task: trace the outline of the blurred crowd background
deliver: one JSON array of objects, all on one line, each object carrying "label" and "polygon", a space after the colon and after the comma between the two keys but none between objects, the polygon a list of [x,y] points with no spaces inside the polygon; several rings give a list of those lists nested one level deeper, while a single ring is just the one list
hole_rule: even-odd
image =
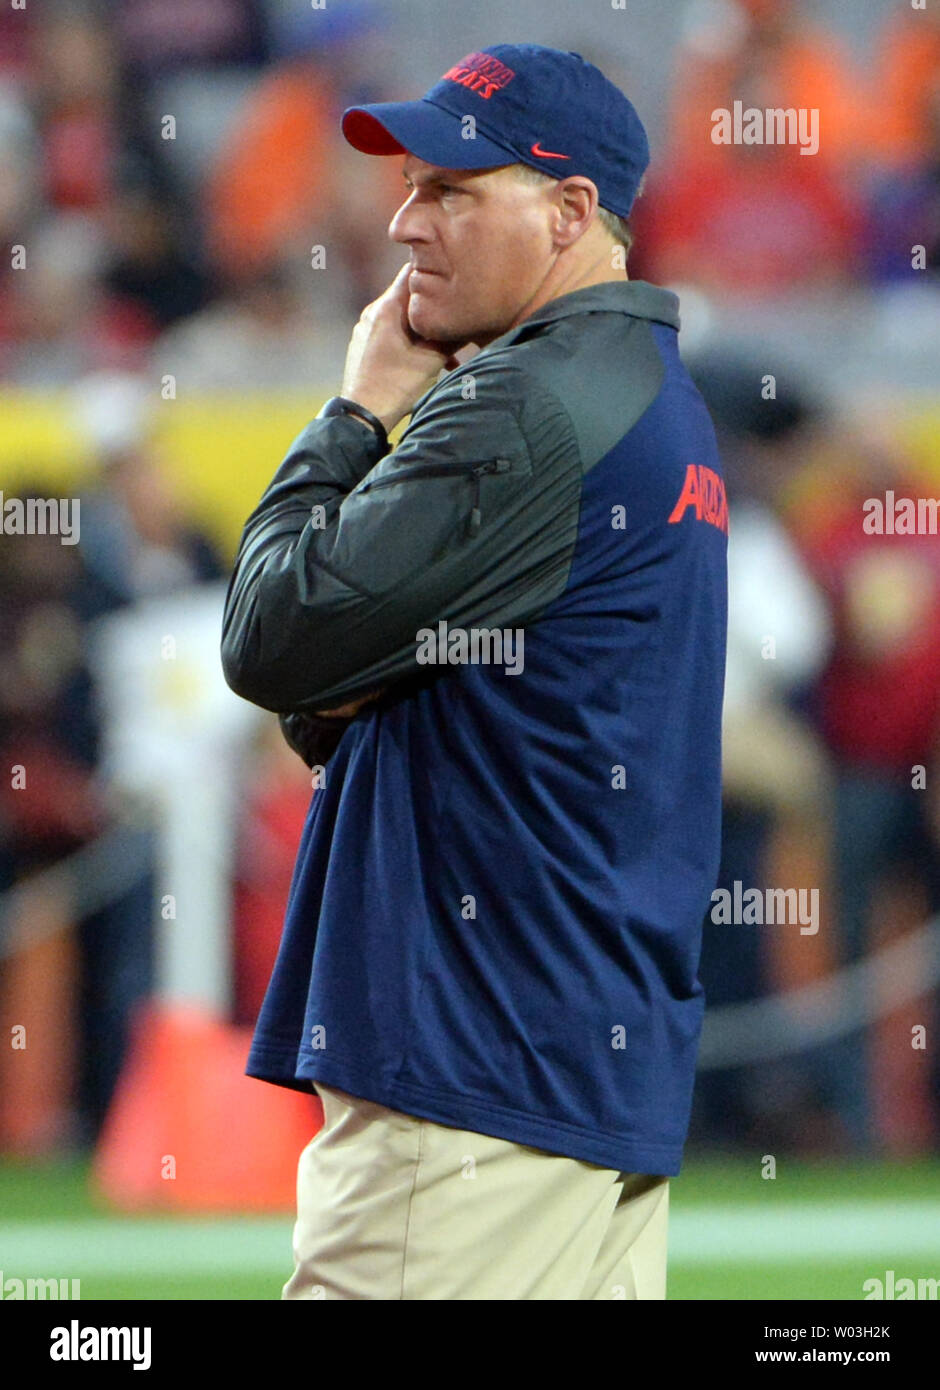
[{"label": "blurred crowd background", "polygon": [[[800,1154],[927,1154],[940,1148],[937,913],[940,909],[940,537],[863,531],[865,499],[940,495],[940,7],[884,1],[698,0],[513,4],[275,0],[133,0],[41,3],[0,10],[0,486],[8,497],[80,499],[81,542],[64,546],[58,536],[0,534],[0,1151],[25,1156],[88,1149],[99,1139],[133,1048],[140,1004],[186,992],[238,1029],[252,1024],[269,976],[311,782],[270,718],[215,693],[218,634],[209,621],[197,655],[167,651],[150,686],[134,633],[169,642],[196,610],[217,612],[240,528],[293,436],[339,386],[346,342],[359,310],[387,286],[404,258],[384,233],[402,194],[400,161],[366,159],[344,144],[338,118],[349,104],[418,96],[464,53],[497,41],[545,41],[593,59],[633,98],[651,133],[654,161],[635,213],[629,272],[681,294],[684,351],[718,426],[731,506],[731,604],[726,706],[723,886],[819,889],[819,928],[706,924],[702,974],[710,1006],[691,1139],[700,1148]],[[735,104],[819,109],[820,149],[713,145],[711,111]],[[207,841],[193,801],[169,805],[158,786],[165,745],[140,752],[165,714],[206,784],[216,777],[205,748],[226,767],[226,805]],[[219,932],[224,949],[186,974],[186,942],[166,943],[190,840],[208,857],[219,921],[188,918],[186,933]],[[23,1024],[25,1050],[6,1041]]]}]

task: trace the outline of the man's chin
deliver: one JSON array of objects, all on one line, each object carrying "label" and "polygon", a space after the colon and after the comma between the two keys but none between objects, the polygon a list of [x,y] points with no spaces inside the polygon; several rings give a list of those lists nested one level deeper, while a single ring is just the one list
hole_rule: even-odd
[{"label": "man's chin", "polygon": [[452,353],[471,341],[469,333],[465,333],[461,336],[459,329],[455,329],[453,322],[438,314],[431,312],[422,312],[422,306],[413,304],[409,308],[408,320],[411,329],[420,339],[448,348]]}]

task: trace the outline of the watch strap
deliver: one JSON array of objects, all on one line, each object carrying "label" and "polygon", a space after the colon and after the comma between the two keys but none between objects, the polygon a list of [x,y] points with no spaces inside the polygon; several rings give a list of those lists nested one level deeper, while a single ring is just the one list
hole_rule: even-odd
[{"label": "watch strap", "polygon": [[318,418],[327,418],[342,414],[359,416],[374,430],[384,450],[388,450],[388,436],[386,428],[380,419],[365,407],[355,401],[339,396],[334,396],[327,401],[319,413]]}]

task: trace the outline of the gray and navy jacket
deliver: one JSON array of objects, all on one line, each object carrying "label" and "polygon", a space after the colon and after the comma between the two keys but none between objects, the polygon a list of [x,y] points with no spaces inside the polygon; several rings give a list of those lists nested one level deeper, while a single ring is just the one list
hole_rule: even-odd
[{"label": "gray and navy jacket", "polygon": [[[321,760],[294,871],[278,957],[254,1036],[246,1073],[297,1090],[319,1081],[397,1110],[622,1171],[676,1175],[687,1131],[704,1000],[697,974],[702,926],[719,868],[721,731],[727,612],[727,505],[711,419],[679,356],[677,297],[648,283],[621,281],[580,289],[549,302],[425,393],[391,453],[367,424],[345,415],[314,419],[299,435],[245,527],[225,605],[222,656],[227,683],[243,698],[279,714],[287,738],[311,765]],[[474,652],[473,632],[515,634],[514,662],[421,663],[418,652]],[[386,694],[341,724],[313,716],[382,687]]]}]

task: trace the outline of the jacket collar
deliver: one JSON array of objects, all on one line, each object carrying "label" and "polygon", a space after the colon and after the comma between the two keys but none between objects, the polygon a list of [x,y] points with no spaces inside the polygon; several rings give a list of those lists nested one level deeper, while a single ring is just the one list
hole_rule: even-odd
[{"label": "jacket collar", "polygon": [[547,302],[519,324],[488,344],[480,352],[487,352],[508,345],[533,325],[547,323],[570,315],[603,312],[618,312],[634,317],[660,322],[676,329],[680,327],[678,297],[672,292],[643,281],[619,280],[604,282],[565,294]]}]

